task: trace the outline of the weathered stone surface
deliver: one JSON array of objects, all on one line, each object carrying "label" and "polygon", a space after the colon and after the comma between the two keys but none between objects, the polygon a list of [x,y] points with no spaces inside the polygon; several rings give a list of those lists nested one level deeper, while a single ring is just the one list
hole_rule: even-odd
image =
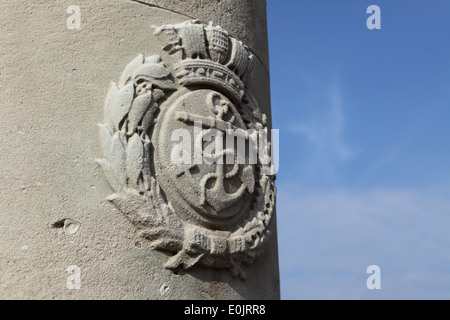
[{"label": "weathered stone surface", "polygon": [[[0,137],[0,174],[2,185],[0,195],[0,298],[77,299],[260,299],[279,298],[275,212],[270,225],[271,238],[260,257],[251,264],[244,264],[241,269],[247,276],[246,281],[236,277],[225,268],[212,268],[199,264],[187,270],[168,270],[163,267],[172,257],[171,253],[154,250],[156,244],[142,237],[143,230],[128,221],[145,220],[146,213],[139,214],[143,195],[139,193],[147,146],[139,135],[139,127],[149,128],[153,123],[148,111],[150,106],[158,103],[162,93],[171,92],[174,80],[156,58],[145,58],[165,54],[151,26],[182,23],[189,18],[198,18],[205,28],[210,21],[224,28],[231,37],[241,40],[256,56],[254,70],[246,80],[246,89],[257,93],[254,98],[270,124],[270,103],[267,67],[264,1],[161,1],[152,5],[131,1],[79,1],[82,20],[80,31],[66,28],[67,10],[72,1],[3,1],[0,5],[1,42],[0,51]],[[81,289],[69,290],[66,283],[68,277],[67,268],[76,265],[81,269]],[[135,96],[130,81],[150,74],[156,86],[152,96],[144,85],[139,86],[139,96]],[[119,198],[125,182],[131,191],[126,203],[130,216],[120,210]],[[224,50],[218,41],[211,55],[218,63],[223,63]],[[119,128],[125,115],[129,118],[125,132],[111,135],[113,127]],[[213,252],[220,252],[221,243],[219,238],[213,245]],[[94,160],[111,159],[100,168]],[[115,191],[117,195],[107,199],[118,202],[117,207],[105,199]],[[176,228],[179,220],[170,225]],[[215,228],[207,224],[208,231]]]}]

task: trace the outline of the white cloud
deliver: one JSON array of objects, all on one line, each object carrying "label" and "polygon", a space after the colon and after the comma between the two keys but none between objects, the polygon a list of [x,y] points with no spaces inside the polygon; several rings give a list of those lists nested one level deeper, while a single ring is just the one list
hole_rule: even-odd
[{"label": "white cloud", "polygon": [[[432,189],[422,190],[398,190],[382,189],[366,191],[357,191],[345,190],[307,192],[294,187],[278,186],[278,197],[277,204],[282,294],[283,299],[361,299],[411,299],[419,298],[428,299],[450,299],[450,237],[448,231],[450,223],[450,205],[449,190]],[[380,265],[382,272],[382,290],[369,291],[365,285],[368,276],[365,272],[367,267],[373,264]]]},{"label": "white cloud", "polygon": [[344,133],[346,122],[340,89],[337,81],[334,81],[330,88],[329,92],[323,93],[328,96],[328,103],[321,107],[316,108],[313,117],[305,122],[300,122],[293,125],[289,128],[291,132],[301,135],[313,146],[314,150],[310,169],[313,174],[322,173],[329,175],[334,176],[334,170],[336,166],[353,158],[359,153],[358,149],[350,146],[344,139]]}]

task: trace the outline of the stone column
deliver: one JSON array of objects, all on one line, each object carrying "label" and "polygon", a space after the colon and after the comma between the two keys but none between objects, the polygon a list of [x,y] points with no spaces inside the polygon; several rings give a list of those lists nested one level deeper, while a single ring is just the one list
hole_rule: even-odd
[{"label": "stone column", "polygon": [[178,127],[194,133],[194,120],[204,120],[200,132],[213,128],[223,132],[227,129],[258,130],[271,128],[265,0],[144,0],[140,1],[88,0],[31,1],[15,0],[0,3],[0,97],[2,102],[0,106],[0,299],[279,299],[279,286],[274,177],[266,173],[267,165],[251,163],[248,157],[240,165],[198,164],[182,164],[171,161],[172,133]]}]

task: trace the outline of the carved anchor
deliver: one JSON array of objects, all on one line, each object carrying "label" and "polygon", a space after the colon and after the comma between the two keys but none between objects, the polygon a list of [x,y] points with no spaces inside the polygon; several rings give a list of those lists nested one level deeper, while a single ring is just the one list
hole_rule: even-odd
[{"label": "carved anchor", "polygon": [[[217,161],[228,154],[234,154],[234,150],[226,149],[212,156],[207,156],[204,158],[212,163],[216,161],[216,170],[204,176],[200,181],[201,194],[200,199],[200,204],[205,204],[206,200],[217,210],[222,210],[227,208],[236,203],[246,191],[253,194],[254,188],[254,177],[253,168],[249,165],[242,169],[242,173],[239,177],[242,184],[235,193],[229,194],[226,190],[224,184],[226,179],[230,179],[238,175],[239,169],[239,164],[235,161],[232,170],[227,173],[223,161]],[[229,109],[228,101],[220,100],[220,105],[214,105],[214,112],[217,117],[208,117],[182,112],[177,112],[177,120],[190,124],[197,122],[201,122],[203,127],[207,129],[216,129],[224,133],[228,130],[234,130],[236,135],[240,135],[242,129],[233,125],[235,119],[232,115],[228,121],[223,120],[223,115],[227,113]],[[202,130],[202,133],[195,138],[201,141],[195,141],[201,145],[204,136],[208,134],[210,130]],[[214,187],[211,190],[206,187],[208,181],[215,179]],[[247,140],[249,138],[244,135]]]}]

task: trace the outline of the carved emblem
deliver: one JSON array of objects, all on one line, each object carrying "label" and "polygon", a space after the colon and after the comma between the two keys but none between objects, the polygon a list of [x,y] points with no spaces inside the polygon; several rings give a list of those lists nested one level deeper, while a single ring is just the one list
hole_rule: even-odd
[{"label": "carved emblem", "polygon": [[[220,26],[205,26],[196,20],[173,25],[166,25],[154,28],[155,35],[164,43],[160,55],[146,57],[140,55],[127,65],[117,85],[112,83],[105,105],[105,123],[99,125],[104,158],[98,161],[114,193],[107,198],[139,229],[141,235],[150,241],[153,248],[173,254],[164,266],[172,270],[188,269],[197,264],[208,267],[229,269],[233,275],[245,279],[241,264],[254,262],[262,253],[270,234],[269,228],[275,201],[274,176],[266,175],[261,161],[251,162],[247,153],[239,163],[236,150],[229,146],[218,152],[206,153],[208,137],[212,129],[225,134],[229,129],[239,133],[248,130],[264,130],[266,126],[266,115],[262,114],[256,101],[245,86],[245,79],[252,71],[253,56],[243,44],[230,36]],[[177,128],[192,134],[192,149],[199,145],[202,152],[200,163],[193,154],[187,163],[173,161],[171,157],[174,145],[172,134]],[[224,159],[228,157],[233,160],[231,164]]]}]

